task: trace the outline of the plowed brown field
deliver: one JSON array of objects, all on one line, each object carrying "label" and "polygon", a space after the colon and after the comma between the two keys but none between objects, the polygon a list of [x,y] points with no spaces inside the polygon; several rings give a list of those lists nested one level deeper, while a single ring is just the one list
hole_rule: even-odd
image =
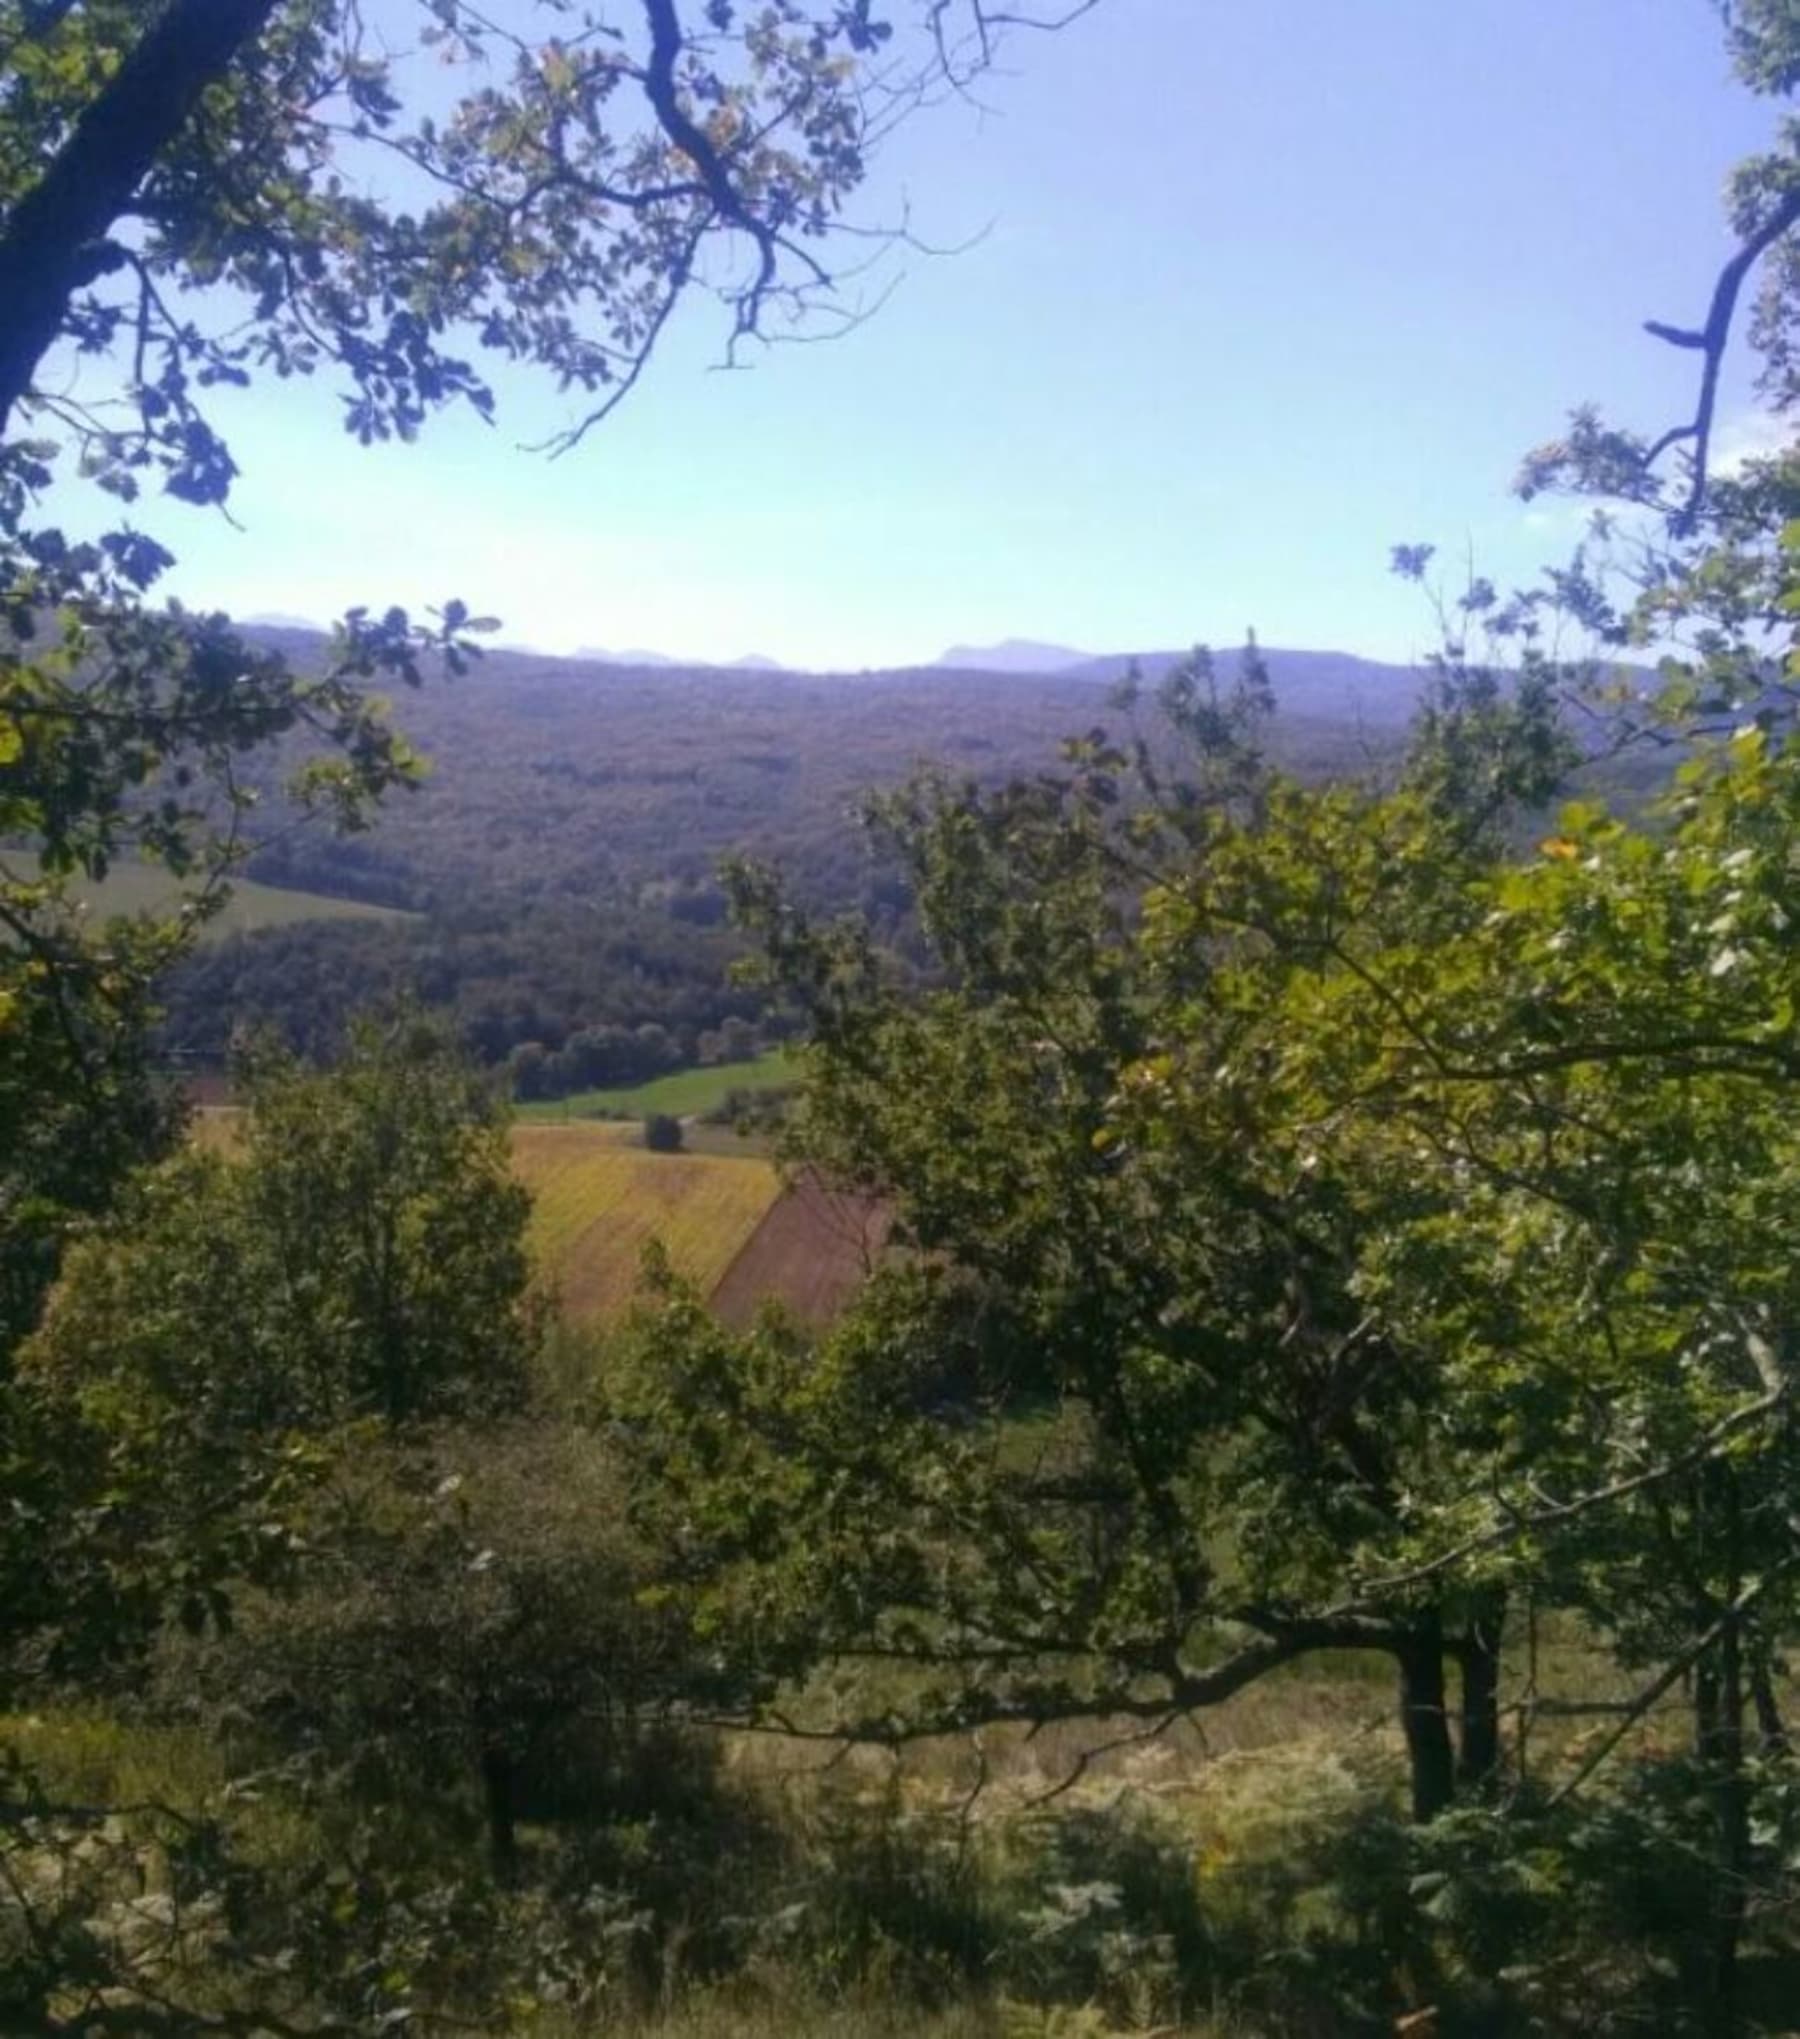
[{"label": "plowed brown field", "polygon": [[889,1208],[874,1200],[835,1193],[808,1178],[782,1193],[726,1270],[711,1295],[711,1308],[725,1323],[740,1327],[749,1322],[764,1297],[777,1297],[799,1320],[816,1325],[827,1323],[841,1311],[870,1274],[885,1245],[893,1221]]}]

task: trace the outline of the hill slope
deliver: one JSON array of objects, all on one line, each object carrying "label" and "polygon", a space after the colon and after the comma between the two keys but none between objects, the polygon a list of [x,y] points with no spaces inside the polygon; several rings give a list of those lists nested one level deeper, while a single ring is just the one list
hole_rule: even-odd
[{"label": "hill slope", "polygon": [[[868,873],[848,812],[863,791],[893,784],[927,759],[989,780],[1053,767],[1062,739],[1110,716],[1104,687],[1127,662],[1097,659],[1069,674],[975,674],[931,669],[836,675],[636,667],[495,651],[461,680],[434,683],[397,703],[399,721],[433,761],[431,777],[417,794],[391,802],[374,835],[343,846],[309,835],[257,870],[266,877],[418,906],[495,888],[520,895],[641,896],[647,886],[704,882],[725,853],[776,857],[816,897],[855,897]],[[1268,652],[1277,692],[1288,704],[1273,733],[1273,748],[1299,771],[1328,770],[1360,755],[1373,728],[1395,729],[1417,692],[1417,674],[1332,654]],[[265,631],[303,659],[316,656],[318,639]]]}]

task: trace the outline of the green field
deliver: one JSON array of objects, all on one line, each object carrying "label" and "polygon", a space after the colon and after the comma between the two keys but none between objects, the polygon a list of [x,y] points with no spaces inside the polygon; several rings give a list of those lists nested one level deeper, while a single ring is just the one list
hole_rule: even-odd
[{"label": "green field", "polygon": [[[211,940],[259,929],[318,919],[407,919],[413,917],[391,908],[237,879],[232,882],[224,907],[205,924],[204,938]],[[166,871],[145,864],[118,864],[103,881],[81,885],[79,895],[96,918],[169,912],[178,900],[179,889]]]},{"label": "green field", "polygon": [[774,1090],[799,1081],[799,1064],[790,1053],[777,1049],[753,1060],[682,1071],[637,1087],[585,1091],[552,1101],[522,1106],[519,1117],[528,1121],[554,1121],[611,1115],[642,1117],[660,1113],[683,1118],[715,1111],[732,1090]]}]

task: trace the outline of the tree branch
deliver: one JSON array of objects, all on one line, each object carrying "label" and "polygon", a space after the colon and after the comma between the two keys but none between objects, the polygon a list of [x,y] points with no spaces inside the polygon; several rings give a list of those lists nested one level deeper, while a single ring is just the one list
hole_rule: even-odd
[{"label": "tree branch", "polygon": [[279,0],[175,0],[149,26],[111,80],[84,113],[39,182],[13,208],[0,233],[0,434],[5,430],[41,359],[57,339],[72,295],[108,265],[107,235],[158,158],[185,125],[205,90],[270,18]]},{"label": "tree branch", "polygon": [[1800,1562],[1797,1556],[1751,1582],[1698,1638],[1681,1651],[1627,1703],[1620,1722],[1548,1801],[1551,1810],[1562,1804],[1591,1778],[1635,1724],[1674,1686],[1684,1673],[1712,1648],[1776,1582]]},{"label": "tree branch", "polygon": [[1703,355],[1701,378],[1694,418],[1665,432],[1642,457],[1647,470],[1677,443],[1692,442],[1692,475],[1686,500],[1672,520],[1678,536],[1691,534],[1705,497],[1719,381],[1742,287],[1751,270],[1774,243],[1800,221],[1800,185],[1785,196],[1762,225],[1746,239],[1718,276],[1705,326],[1698,329],[1678,328],[1659,321],[1646,321],[1645,331],[1671,345]]}]

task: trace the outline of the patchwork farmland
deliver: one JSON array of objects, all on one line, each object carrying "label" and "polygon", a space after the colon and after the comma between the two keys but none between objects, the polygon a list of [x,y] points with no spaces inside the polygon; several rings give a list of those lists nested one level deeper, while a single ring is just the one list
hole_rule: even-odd
[{"label": "patchwork farmland", "polygon": [[891,1217],[871,1200],[836,1195],[809,1181],[785,1190],[774,1168],[763,1159],[737,1154],[654,1155],[642,1149],[635,1124],[516,1126],[512,1137],[517,1169],[534,1196],[533,1244],[565,1314],[576,1321],[605,1321],[628,1308],[636,1291],[643,1250],[652,1237],[661,1241],[677,1271],[694,1284],[725,1323],[745,1327],[765,1299],[777,1299],[804,1322],[820,1325],[837,1315],[864,1281],[886,1242]]},{"label": "patchwork farmland", "polygon": [[[562,1125],[516,1124],[511,1136],[515,1167],[534,1199],[530,1239],[539,1266],[571,1321],[604,1322],[628,1309],[636,1293],[644,1247],[659,1239],[675,1267],[731,1326],[745,1327],[766,1298],[777,1299],[805,1323],[824,1324],[839,1313],[863,1282],[886,1243],[890,1215],[868,1199],[840,1196],[808,1181],[786,1189],[773,1165],[758,1156],[739,1153],[650,1154],[636,1122],[590,1122]],[[232,1107],[204,1107],[194,1115],[194,1138],[227,1153],[235,1147],[238,1112]]]},{"label": "patchwork farmland", "polygon": [[767,1162],[753,1157],[653,1154],[642,1148],[636,1125],[517,1126],[512,1136],[516,1167],[535,1200],[531,1235],[542,1269],[556,1286],[564,1313],[579,1321],[610,1318],[629,1306],[636,1287],[643,1249],[653,1238],[662,1241],[676,1270],[709,1297],[780,1195],[779,1177]]}]

